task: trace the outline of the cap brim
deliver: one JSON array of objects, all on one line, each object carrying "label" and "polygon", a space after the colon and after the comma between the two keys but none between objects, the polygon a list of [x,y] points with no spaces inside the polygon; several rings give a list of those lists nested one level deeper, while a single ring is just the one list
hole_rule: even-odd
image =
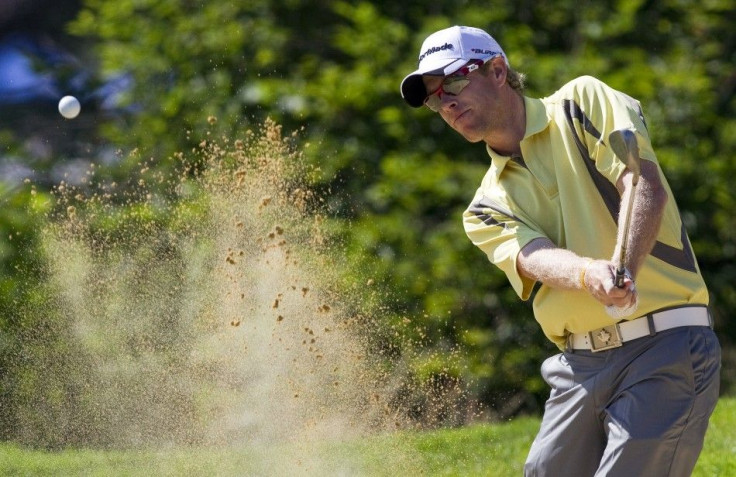
[{"label": "cap brim", "polygon": [[422,78],[422,74],[413,73],[402,80],[401,91],[402,96],[409,105],[416,108],[422,106],[427,95],[426,89]]},{"label": "cap brim", "polygon": [[422,77],[423,75],[444,76],[451,74],[464,65],[469,60],[463,59],[449,59],[445,58],[438,62],[427,62],[420,68],[405,77],[401,84],[401,92],[402,96],[411,107],[421,107],[424,103],[427,93]]}]

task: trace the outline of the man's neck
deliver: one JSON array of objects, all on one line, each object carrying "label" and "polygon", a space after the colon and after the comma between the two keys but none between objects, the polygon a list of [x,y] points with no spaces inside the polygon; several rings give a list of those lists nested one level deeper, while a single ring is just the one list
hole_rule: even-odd
[{"label": "man's neck", "polygon": [[526,133],[526,110],[524,97],[512,89],[509,93],[509,99],[508,103],[509,109],[508,119],[504,128],[485,141],[496,153],[506,156],[521,156],[521,150],[520,143]]}]

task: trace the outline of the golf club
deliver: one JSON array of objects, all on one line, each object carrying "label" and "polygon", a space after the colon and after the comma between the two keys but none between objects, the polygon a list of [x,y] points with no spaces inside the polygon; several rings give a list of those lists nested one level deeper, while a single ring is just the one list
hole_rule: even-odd
[{"label": "golf club", "polygon": [[634,132],[628,129],[613,130],[609,136],[609,144],[615,154],[627,167],[633,173],[632,184],[632,188],[626,208],[625,220],[623,226],[623,234],[618,265],[616,272],[615,286],[619,288],[624,288],[625,266],[625,262],[631,215],[635,196],[636,188],[640,174],[640,161],[638,144]]}]

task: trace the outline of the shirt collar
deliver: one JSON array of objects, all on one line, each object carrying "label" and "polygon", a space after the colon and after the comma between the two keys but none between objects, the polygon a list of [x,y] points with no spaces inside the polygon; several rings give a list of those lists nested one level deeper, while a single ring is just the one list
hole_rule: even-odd
[{"label": "shirt collar", "polygon": [[[532,136],[543,131],[548,127],[550,121],[545,104],[541,99],[532,98],[524,96],[524,100],[526,115],[526,131],[522,143]],[[500,155],[494,151],[490,146],[486,145],[486,150],[492,160],[492,164],[491,168],[495,170],[497,178],[512,157]]]}]

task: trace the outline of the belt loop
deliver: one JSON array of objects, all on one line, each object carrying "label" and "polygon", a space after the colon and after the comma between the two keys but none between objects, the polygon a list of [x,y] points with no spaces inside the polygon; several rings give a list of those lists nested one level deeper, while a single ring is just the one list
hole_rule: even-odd
[{"label": "belt loop", "polygon": [[573,339],[573,335],[572,333],[568,333],[566,337],[566,347],[565,351],[568,353],[572,354],[574,353],[573,342],[572,344]]},{"label": "belt loop", "polygon": [[647,316],[647,320],[649,331],[649,336],[653,336],[656,334],[656,330],[654,322],[654,318],[652,313],[650,313],[645,316]]},{"label": "belt loop", "polygon": [[714,318],[712,313],[710,307],[707,307],[706,309],[708,317],[709,325],[712,330],[714,327]]}]

